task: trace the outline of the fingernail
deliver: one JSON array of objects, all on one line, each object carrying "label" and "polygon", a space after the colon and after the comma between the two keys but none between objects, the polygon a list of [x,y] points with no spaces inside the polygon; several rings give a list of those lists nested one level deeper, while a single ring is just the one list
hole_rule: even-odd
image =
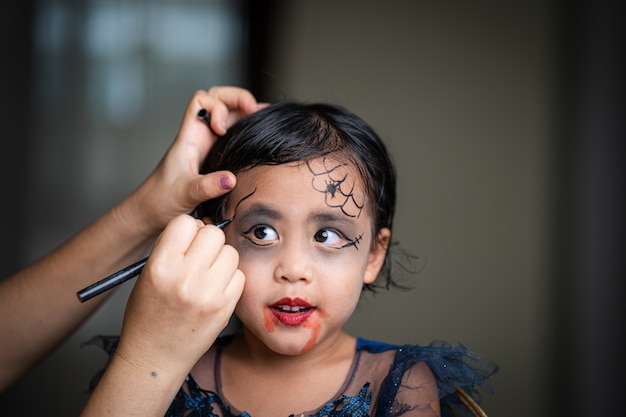
[{"label": "fingernail", "polygon": [[220,176],[219,183],[221,188],[226,190],[230,190],[232,187],[230,180],[228,176],[222,176],[221,178]]}]

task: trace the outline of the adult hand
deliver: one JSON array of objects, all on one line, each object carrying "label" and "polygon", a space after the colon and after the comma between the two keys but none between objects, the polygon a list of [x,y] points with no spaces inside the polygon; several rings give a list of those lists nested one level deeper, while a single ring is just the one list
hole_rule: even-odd
[{"label": "adult hand", "polygon": [[183,378],[198,360],[209,348],[220,333],[226,326],[242,293],[245,279],[243,274],[238,268],[238,254],[234,248],[226,244],[223,231],[212,225],[206,225],[188,215],[182,215],[175,218],[166,228],[157,241],[146,266],[131,293],[126,309],[122,331],[116,355],[137,366],[153,372],[165,371],[178,374]]},{"label": "adult hand", "polygon": [[148,262],[131,293],[126,309],[119,343],[110,363],[80,416],[159,416],[163,415],[192,367],[211,345],[227,323],[243,290],[244,274],[237,269],[238,255],[234,248],[225,244],[224,232],[212,225],[206,225],[188,215],[180,215],[170,222],[157,241]]},{"label": "adult hand", "polygon": [[[247,90],[236,87],[213,87],[206,91],[197,91],[189,102],[176,138],[164,157],[146,181],[119,207],[120,216],[127,221],[129,227],[138,227],[146,236],[158,234],[173,217],[182,214],[188,214],[202,202],[219,196],[234,188],[237,178],[229,171],[221,171],[200,175],[199,170],[211,147],[218,137],[226,133],[227,129],[240,118],[257,110],[259,105],[253,95]],[[210,128],[196,115],[202,108],[210,113]]]}]

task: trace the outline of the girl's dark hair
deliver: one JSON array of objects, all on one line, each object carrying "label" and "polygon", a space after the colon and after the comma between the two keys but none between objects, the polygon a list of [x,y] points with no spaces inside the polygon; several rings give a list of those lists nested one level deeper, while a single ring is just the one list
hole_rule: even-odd
[{"label": "girl's dark hair", "polygon": [[[396,200],[396,178],[395,169],[386,147],[374,130],[360,118],[341,106],[328,104],[306,104],[288,101],[276,103],[243,118],[230,128],[225,136],[217,140],[202,166],[201,173],[225,170],[235,173],[261,165],[283,164],[297,161],[304,162],[331,155],[333,159],[343,162],[351,162],[356,168],[362,180],[371,209],[374,235],[382,228],[392,229]],[[221,210],[225,196],[204,203],[198,207],[198,216],[220,221],[223,214]],[[383,286],[388,287],[395,284],[391,278],[391,264],[388,250],[384,265],[375,284],[365,285],[366,289],[373,290],[381,285],[376,283],[383,281]]]}]

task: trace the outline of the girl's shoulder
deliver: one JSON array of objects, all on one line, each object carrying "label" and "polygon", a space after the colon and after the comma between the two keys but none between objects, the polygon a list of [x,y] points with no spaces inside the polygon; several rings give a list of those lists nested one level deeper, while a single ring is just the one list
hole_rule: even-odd
[{"label": "girl's shoulder", "polygon": [[[460,343],[453,345],[444,341],[433,341],[429,345],[407,344],[393,344],[360,338],[357,342],[357,351],[360,352],[362,367],[372,369],[386,369],[385,374],[381,382],[378,407],[384,407],[386,403],[390,405],[398,402],[402,387],[417,386],[409,379],[424,379],[424,373],[430,371],[436,382],[442,408],[462,409],[466,407],[459,398],[459,390],[463,391],[462,395],[468,394],[475,402],[480,402],[481,396],[479,389],[488,393],[493,394],[493,389],[490,378],[497,373],[499,369],[498,365],[489,359],[470,350]],[[424,365],[428,367],[426,371]]]}]

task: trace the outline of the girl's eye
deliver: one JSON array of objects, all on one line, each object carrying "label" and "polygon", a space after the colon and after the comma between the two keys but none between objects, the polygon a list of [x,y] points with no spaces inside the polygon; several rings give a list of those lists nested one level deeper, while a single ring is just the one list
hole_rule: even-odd
[{"label": "girl's eye", "polygon": [[338,232],[331,229],[320,229],[314,236],[314,240],[317,242],[323,243],[327,245],[336,247],[340,247],[346,239]]},{"label": "girl's eye", "polygon": [[249,240],[253,243],[259,245],[265,245],[278,240],[278,235],[276,231],[271,227],[266,225],[256,225],[251,228],[242,234],[244,237]]}]

